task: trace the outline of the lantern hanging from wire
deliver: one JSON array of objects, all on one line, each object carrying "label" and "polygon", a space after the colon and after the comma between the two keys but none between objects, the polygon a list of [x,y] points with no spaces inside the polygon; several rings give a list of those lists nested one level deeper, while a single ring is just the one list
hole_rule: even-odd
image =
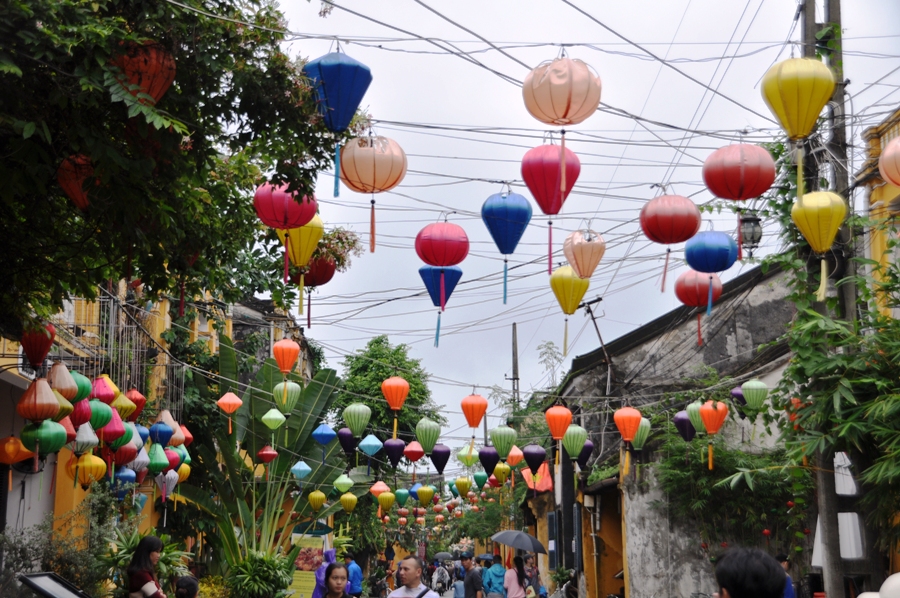
[{"label": "lantern hanging from wire", "polygon": [[525,446],[522,450],[525,461],[531,474],[535,497],[537,493],[537,478],[540,467],[545,463],[547,454],[545,449],[541,446],[536,444],[530,444]]},{"label": "lantern hanging from wire", "polygon": [[708,466],[709,470],[714,470],[713,443],[713,436],[717,434],[721,428],[728,414],[728,408],[726,403],[713,401],[709,400],[700,409],[700,415],[707,433],[708,439]]},{"label": "lantern hanging from wire", "polygon": [[832,71],[818,59],[806,58],[792,58],[774,64],[763,76],[761,88],[763,98],[768,106],[792,141],[807,137],[812,131],[823,108],[832,97],[835,87],[835,81]]},{"label": "lantern hanging from wire", "polygon": [[436,444],[433,448],[430,456],[432,464],[434,465],[439,475],[442,475],[451,455],[451,451],[450,448],[442,444]]},{"label": "lantern hanging from wire", "polygon": [[65,429],[66,435],[66,445],[74,441],[77,434],[73,425],[69,417],[65,417],[57,422]]},{"label": "lantern hanging from wire", "polygon": [[434,306],[438,308],[434,344],[435,348],[439,346],[441,319],[441,313],[464,272],[457,266],[441,267],[429,266],[421,266],[418,271]]},{"label": "lantern hanging from wire", "polygon": [[424,451],[425,455],[430,457],[433,449],[436,444],[441,432],[441,426],[436,422],[424,416],[416,425],[415,431],[416,437]]},{"label": "lantern hanging from wire", "polygon": [[131,86],[127,90],[131,95],[136,96],[140,93],[148,95],[151,99],[138,97],[139,103],[144,104],[154,105],[160,101],[174,81],[176,73],[176,64],[172,54],[167,51],[163,45],[152,40],[146,40],[140,44],[131,42],[126,45],[125,52],[113,57],[109,63],[118,68],[121,73],[116,78],[124,86]]},{"label": "lantern hanging from wire", "polygon": [[355,192],[372,194],[370,213],[370,252],[374,252],[376,235],[375,218],[375,203],[374,194],[389,191],[401,183],[407,171],[407,157],[400,145],[395,141],[386,137],[370,135],[366,137],[359,137],[351,139],[341,148],[339,160],[340,179]]},{"label": "lantern hanging from wire", "polygon": [[390,487],[383,481],[379,480],[369,488],[369,492],[377,499],[383,492],[390,492]]},{"label": "lantern hanging from wire", "polygon": [[587,468],[588,462],[595,448],[594,443],[590,439],[586,439],[581,451],[577,459],[577,462],[581,470],[585,470]]},{"label": "lantern hanging from wire", "polygon": [[501,460],[505,462],[517,439],[517,433],[515,429],[507,425],[502,425],[490,430],[490,435],[491,441],[497,452]]},{"label": "lantern hanging from wire", "polygon": [[[426,226],[417,234],[415,241],[416,254],[428,265],[440,269],[438,294],[440,311],[444,310],[448,294],[447,291],[449,274],[445,271],[448,267],[455,266],[464,260],[469,251],[469,240],[463,228],[456,224],[447,222],[445,218],[444,222],[433,223]],[[439,319],[435,344],[437,347],[439,334]],[[428,278],[423,275],[423,280],[428,288]]]},{"label": "lantern hanging from wire", "polygon": [[402,439],[393,438],[385,441],[384,442],[383,448],[393,468],[397,468],[400,461],[402,459],[406,444]]},{"label": "lantern hanging from wire", "polygon": [[90,158],[83,154],[73,154],[64,159],[60,164],[57,171],[57,182],[65,194],[79,210],[86,211],[89,206],[89,200],[84,183],[92,177],[94,173]]},{"label": "lantern hanging from wire", "polygon": [[232,435],[232,414],[242,405],[242,401],[238,396],[231,392],[226,392],[217,402],[217,406],[228,415],[228,433]]},{"label": "lantern hanging from wire", "polygon": [[[304,313],[303,296],[305,285],[305,271],[311,258],[324,234],[324,224],[319,214],[314,214],[309,222],[300,227],[287,230],[277,229],[277,233],[282,242],[286,244],[290,261],[295,267],[301,269],[299,284],[299,299],[298,310],[301,315]],[[288,278],[286,272],[285,283]]]},{"label": "lantern hanging from wire", "polygon": [[563,246],[563,252],[570,266],[580,278],[589,279],[602,259],[606,249],[606,243],[598,233],[589,229],[573,231],[565,240]]},{"label": "lantern hanging from wire", "polygon": [[508,255],[513,254],[532,217],[532,209],[530,204],[524,196],[506,190],[489,196],[482,206],[481,217],[499,251],[504,257],[503,300],[503,304],[507,304]]},{"label": "lantern hanging from wire", "polygon": [[685,442],[689,442],[694,438],[696,431],[686,410],[678,411],[673,418],[673,422],[679,434]]},{"label": "lantern hanging from wire", "polygon": [[752,379],[742,384],[740,388],[748,407],[757,411],[762,408],[768,395],[768,386],[760,380],[756,379]]},{"label": "lantern hanging from wire", "polygon": [[383,448],[383,443],[371,433],[359,442],[359,449],[368,456],[367,471],[367,475],[369,475],[371,466],[371,458]]},{"label": "lantern hanging from wire", "polygon": [[684,242],[693,237],[699,231],[701,224],[701,217],[698,207],[689,199],[679,195],[661,195],[651,200],[641,208],[640,223],[642,230],[647,238],[656,243],[667,245],[665,262],[661,286],[661,292],[665,292],[665,285],[671,251],[669,245]]},{"label": "lantern hanging from wire", "polygon": [[397,439],[398,425],[397,417],[404,404],[409,392],[409,383],[403,378],[397,376],[393,376],[384,380],[381,385],[381,390],[386,401],[394,416],[393,439]]},{"label": "lantern hanging from wire", "polygon": [[136,411],[137,407],[124,393],[118,393],[110,405],[114,409],[116,410],[123,421],[127,421],[133,412]]},{"label": "lantern hanging from wire", "polygon": [[879,157],[878,167],[882,179],[886,182],[894,186],[900,187],[900,137],[895,137],[883,148]]},{"label": "lantern hanging from wire", "polygon": [[561,450],[559,445],[572,421],[572,412],[566,407],[557,404],[547,409],[544,415],[552,438],[557,444],[557,457],[556,462],[559,463],[559,455]]},{"label": "lantern hanging from wire", "polygon": [[705,428],[703,419],[700,413],[700,410],[703,405],[703,401],[697,400],[687,404],[686,409],[689,419],[697,434],[705,434]]},{"label": "lantern hanging from wire", "polygon": [[514,467],[521,463],[524,458],[524,455],[522,451],[518,446],[514,445],[510,450],[507,456],[506,461],[511,467]]},{"label": "lantern hanging from wire", "polygon": [[[303,196],[299,201],[295,195],[289,192],[287,185],[274,186],[269,183],[265,183],[256,189],[254,196],[254,208],[259,219],[267,226],[276,230],[282,243],[285,244],[284,269],[284,282],[288,283],[288,266],[292,253],[291,244],[295,242],[294,236],[287,234],[287,231],[297,229],[310,223],[316,216],[318,205],[314,196]],[[305,266],[307,260],[298,263],[294,262],[295,266],[300,267]]]},{"label": "lantern hanging from wire", "polygon": [[566,316],[565,321],[563,354],[564,358],[568,352],[568,316],[574,314],[589,287],[589,280],[585,278],[580,278],[571,266],[566,265],[556,269],[550,277],[550,286],[562,310]]},{"label": "lantern hanging from wire", "polygon": [[486,472],[480,471],[473,474],[474,484],[479,491],[483,489],[490,475]]},{"label": "lantern hanging from wire", "polygon": [[415,481],[416,475],[415,465],[425,454],[425,453],[421,445],[418,441],[411,441],[404,449],[403,454],[413,465],[412,481]]},{"label": "lantern hanging from wire", "polygon": [[[307,292],[307,327],[311,329],[311,303],[312,291],[317,288],[328,283],[334,276],[336,272],[336,263],[332,257],[325,255],[318,257],[314,255],[310,260],[307,266],[305,273],[303,272],[305,288]],[[300,274],[292,276],[291,280],[296,284],[300,283]]]},{"label": "lantern hanging from wire", "polygon": [[577,461],[584,445],[587,440],[588,434],[584,428],[575,424],[570,424],[567,428],[565,433],[562,439],[562,443],[572,461]]},{"label": "lantern hanging from wire", "polygon": [[456,455],[457,459],[466,467],[472,467],[478,460],[478,456],[476,451],[474,451],[474,446],[471,450],[469,446],[464,446]]},{"label": "lantern hanging from wire", "polygon": [[280,372],[286,377],[292,371],[296,364],[301,350],[300,345],[296,342],[289,338],[283,338],[274,343],[272,351]]},{"label": "lantern hanging from wire", "polygon": [[302,491],[302,480],[306,478],[313,470],[303,460],[299,460],[291,467],[290,472],[297,480],[300,491]]},{"label": "lantern hanging from wire", "polygon": [[[675,288],[676,297],[684,304],[690,307],[699,308],[709,307],[710,301],[714,302],[718,300],[722,293],[722,284],[717,274],[702,274],[692,270],[688,270],[680,275],[676,281]],[[697,326],[698,346],[703,343],[701,324],[702,311],[697,311]],[[711,310],[707,309],[707,314]]]},{"label": "lantern hanging from wire", "polygon": [[353,403],[345,408],[341,414],[347,426],[353,433],[355,437],[360,437],[365,430],[370,420],[372,412],[368,406],[362,403]]},{"label": "lantern hanging from wire", "polygon": [[348,492],[349,490],[354,484],[353,480],[345,473],[343,473],[331,483],[339,492],[344,493]]},{"label": "lantern hanging from wire", "polygon": [[342,494],[340,498],[340,502],[343,509],[346,513],[352,513],[356,506],[358,501],[357,497],[351,493],[347,492]]},{"label": "lantern hanging from wire", "polygon": [[491,446],[485,446],[478,450],[478,459],[484,469],[484,472],[489,476],[492,474],[497,464],[500,460],[497,450]]},{"label": "lantern hanging from wire", "polygon": [[640,425],[642,417],[640,411],[629,406],[626,406],[616,410],[614,414],[614,421],[622,437],[625,454],[624,459],[623,475],[628,475],[630,468],[630,459],[629,444],[632,443]]},{"label": "lantern hanging from wire", "polygon": [[324,423],[322,423],[311,434],[314,440],[322,446],[322,463],[325,464],[325,447],[334,440],[337,436],[336,432],[331,427]]},{"label": "lantern hanging from wire", "polygon": [[696,271],[708,274],[710,279],[706,307],[708,316],[712,314],[713,296],[713,285],[712,278],[713,274],[727,270],[734,264],[738,255],[738,246],[734,239],[728,234],[714,231],[707,231],[699,233],[686,242],[685,249],[685,259],[688,265]]},{"label": "lantern hanging from wire", "polygon": [[47,323],[41,327],[26,329],[21,336],[20,342],[22,349],[31,367],[36,371],[40,369],[54,341],[56,333],[55,326],[51,323]]},{"label": "lantern hanging from wire", "polygon": [[54,362],[47,375],[47,380],[52,390],[56,391],[68,401],[73,401],[78,393],[78,386],[75,380],[64,363],[60,362]]},{"label": "lantern hanging from wire", "polygon": [[482,420],[486,412],[488,405],[487,399],[480,395],[474,393],[473,387],[473,393],[463,398],[461,402],[461,408],[469,426],[472,430],[472,434],[470,444],[468,448],[468,457],[474,456],[474,448],[476,431]]},{"label": "lantern hanging from wire", "polygon": [[791,211],[792,220],[820,260],[820,285],[816,293],[816,301],[825,301],[826,297],[828,274],[827,262],[824,258],[824,254],[830,251],[836,236],[847,214],[847,208],[846,203],[840,195],[830,192],[811,192],[803,195],[796,200]]},{"label": "lantern hanging from wire", "polygon": [[741,257],[741,251],[746,250],[750,258],[753,258],[753,251],[758,247],[761,240],[763,231],[760,218],[754,214],[744,214],[742,211],[739,216],[739,224],[738,228],[739,234],[739,260]]},{"label": "lantern hanging from wire", "polygon": [[309,506],[314,513],[318,513],[319,510],[324,506],[326,499],[326,495],[320,490],[317,489],[311,492],[310,492],[307,498]]},{"label": "lantern hanging from wire", "polygon": [[399,507],[403,508],[409,498],[410,494],[408,490],[404,488],[397,488],[394,492],[395,498],[397,503]]},{"label": "lantern hanging from wire", "polygon": [[76,432],[76,437],[72,444],[71,449],[76,457],[91,451],[99,445],[99,439],[89,423],[83,423],[78,428]]},{"label": "lantern hanging from wire", "polygon": [[348,458],[352,456],[355,452],[359,443],[359,440],[355,438],[352,431],[348,427],[344,427],[337,430],[337,437],[342,449]]},{"label": "lantern hanging from wire", "polygon": [[136,408],[130,413],[126,419],[131,422],[135,422],[142,412],[147,402],[146,397],[135,388],[131,388],[124,394],[128,399]]}]

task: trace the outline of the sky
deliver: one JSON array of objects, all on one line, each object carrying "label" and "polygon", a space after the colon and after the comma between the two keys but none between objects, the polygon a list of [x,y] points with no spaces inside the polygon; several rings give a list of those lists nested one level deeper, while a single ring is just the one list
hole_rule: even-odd
[{"label": "sky", "polygon": [[[534,203],[534,217],[510,260],[509,303],[502,304],[502,259],[479,215],[484,200],[507,184],[533,202],[521,176],[520,158],[550,135],[558,143],[558,130],[532,118],[525,108],[519,83],[534,66],[557,57],[561,50],[591,66],[602,80],[602,108],[585,122],[567,129],[566,145],[582,160],[581,174],[560,215],[554,217],[554,267],[563,262],[562,241],[572,231],[588,226],[606,239],[607,252],[593,276],[585,300],[603,297],[595,312],[606,343],[681,305],[672,292],[675,279],[685,270],[682,246],[674,246],[665,294],[659,291],[666,248],[646,240],[637,222],[641,206],[663,191],[691,197],[699,206],[713,199],[702,183],[701,167],[708,154],[729,143],[772,141],[780,131],[760,95],[759,80],[774,62],[799,54],[800,25],[793,22],[797,4],[786,0],[639,0],[601,3],[582,0],[454,0],[340,0],[329,16],[319,17],[320,2],[295,0],[281,3],[292,38],[284,45],[292,57],[316,58],[337,48],[370,67],[374,79],[361,105],[374,119],[373,133],[397,140],[408,156],[408,174],[396,189],[376,196],[377,251],[364,254],[312,296],[312,326],[306,334],[324,346],[329,365],[340,370],[343,356],[363,348],[371,337],[387,333],[392,343],[405,343],[431,375],[430,391],[449,421],[442,440],[455,448],[469,436],[459,401],[474,391],[486,397],[494,384],[510,389],[513,322],[517,324],[521,391],[545,388],[551,379],[539,362],[538,345],[549,340],[562,349],[565,318],[550,289],[547,271],[547,218]],[[900,4],[892,0],[845,0],[843,4],[844,65],[851,102],[852,173],[861,165],[859,131],[878,122],[900,103]],[[464,275],[442,314],[440,347],[433,347],[437,314],[417,272],[422,263],[414,249],[414,237],[423,227],[445,217],[464,228],[471,244],[468,257],[460,264]],[[316,193],[326,227],[340,226],[356,231],[368,249],[369,197],[343,187],[333,198],[333,172],[321,173]],[[569,351],[555,378],[563,378],[574,356],[595,350],[600,343],[581,309],[569,318]],[[735,214],[705,214],[701,230],[735,231]],[[777,230],[769,223],[758,256],[778,250]],[[725,281],[754,266],[745,260],[722,275]],[[502,422],[503,410],[490,405],[489,428]]]}]

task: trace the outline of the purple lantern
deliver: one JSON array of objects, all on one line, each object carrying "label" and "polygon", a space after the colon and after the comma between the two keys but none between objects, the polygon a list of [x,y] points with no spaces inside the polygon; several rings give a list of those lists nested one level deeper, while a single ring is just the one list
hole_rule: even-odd
[{"label": "purple lantern", "polygon": [[547,454],[544,448],[535,444],[528,444],[523,450],[524,458],[533,475],[536,475],[539,468],[542,465],[546,459]]},{"label": "purple lantern", "polygon": [[353,454],[355,451],[358,443],[350,429],[345,427],[338,430],[337,434],[339,442],[345,453],[349,455]]},{"label": "purple lantern", "polygon": [[696,431],[690,420],[689,416],[686,410],[682,410],[675,414],[673,421],[680,435],[686,442],[690,442],[696,435]]},{"label": "purple lantern", "polygon": [[499,461],[499,455],[496,449],[491,446],[487,446],[480,449],[478,454],[479,460],[483,467],[485,472],[488,476],[492,475],[495,468]]},{"label": "purple lantern", "polygon": [[443,474],[444,469],[451,455],[451,449],[445,445],[441,444],[436,444],[433,448],[431,455],[431,461],[437,470],[439,474]]},{"label": "purple lantern", "polygon": [[388,439],[383,443],[383,448],[393,468],[396,468],[403,457],[403,455],[406,444],[402,439]]},{"label": "purple lantern", "polygon": [[586,440],[578,457],[577,462],[581,470],[584,470],[587,466],[588,461],[594,449],[594,443],[589,439]]},{"label": "purple lantern", "polygon": [[735,407],[741,419],[746,419],[746,415],[740,407],[747,404],[745,397],[744,399],[743,391],[741,386],[737,386],[730,391],[731,396],[733,400]]}]

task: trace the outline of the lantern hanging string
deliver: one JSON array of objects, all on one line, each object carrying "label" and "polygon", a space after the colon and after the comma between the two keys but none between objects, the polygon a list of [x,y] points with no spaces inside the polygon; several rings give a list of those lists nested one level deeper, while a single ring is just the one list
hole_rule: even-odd
[{"label": "lantern hanging string", "polygon": [[671,249],[670,247],[667,247],[666,252],[663,274],[662,273],[661,292],[664,293],[665,291],[665,287],[668,268],[670,259]]},{"label": "lantern hanging string", "polygon": [[303,296],[305,285],[305,272],[301,271],[299,285],[299,298],[298,313],[303,316],[304,313]]},{"label": "lantern hanging string", "polygon": [[560,182],[560,187],[559,187],[561,199],[564,199],[566,184],[566,171],[565,138],[565,131],[563,128],[561,132],[560,159],[560,172],[559,176]]},{"label": "lantern hanging string", "polygon": [[504,254],[504,261],[503,284],[503,301],[504,305],[507,304],[507,291],[508,269],[508,258]]},{"label": "lantern hanging string", "polygon": [[565,319],[564,330],[564,338],[563,357],[567,357],[568,345],[568,315]]},{"label": "lantern hanging string", "polygon": [[820,262],[820,284],[816,294],[816,301],[822,302],[826,300],[826,296],[828,275],[828,269],[827,262],[823,254],[819,256]]},{"label": "lantern hanging string", "polygon": [[445,271],[442,267],[440,274],[440,310],[443,311],[445,310],[446,295],[445,286]]},{"label": "lantern hanging string", "polygon": [[341,144],[339,141],[335,146],[334,169],[334,184],[333,195],[335,198],[339,197],[340,181],[340,164]]},{"label": "lantern hanging string", "polygon": [[713,298],[713,277],[710,273],[709,280],[709,284],[707,302],[707,308],[706,312],[707,316],[711,316],[712,312]]},{"label": "lantern hanging string", "polygon": [[374,253],[375,249],[376,230],[375,219],[375,203],[374,194],[370,201],[371,205],[370,210],[370,253]]},{"label": "lantern hanging string", "polygon": [[[437,321],[435,333],[434,347],[439,347],[440,328],[441,322],[441,312],[442,311],[438,310],[437,315]],[[395,420],[395,433],[394,437],[396,438],[396,417]]]},{"label": "lantern hanging string", "polygon": [[548,220],[548,274],[552,275],[552,220]]}]

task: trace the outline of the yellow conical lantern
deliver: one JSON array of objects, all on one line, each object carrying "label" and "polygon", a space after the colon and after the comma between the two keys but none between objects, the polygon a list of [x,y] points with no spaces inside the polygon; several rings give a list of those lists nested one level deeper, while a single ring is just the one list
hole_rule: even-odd
[{"label": "yellow conical lantern", "polygon": [[[813,192],[803,195],[793,206],[791,212],[792,220],[811,247],[820,257],[832,247],[835,237],[845,218],[847,209],[843,198],[834,192]],[[821,283],[816,295],[818,301],[825,301],[828,274],[826,261],[821,258]]]},{"label": "yellow conical lantern", "polygon": [[348,492],[341,495],[340,502],[345,512],[350,513],[354,510],[357,504],[358,500],[354,494]]},{"label": "yellow conical lantern", "polygon": [[326,500],[326,495],[322,491],[318,490],[313,490],[308,496],[308,502],[313,511],[317,512],[321,509],[324,504]]},{"label": "yellow conical lantern", "polygon": [[763,98],[791,140],[802,139],[810,134],[823,108],[831,98],[835,87],[834,77],[830,69],[820,61],[812,58],[792,58],[773,65],[765,74],[762,81],[762,90]]},{"label": "yellow conical lantern", "polygon": [[563,355],[567,356],[568,334],[568,316],[574,314],[589,287],[589,279],[583,279],[578,276],[573,268],[567,265],[556,269],[550,277],[550,284],[559,304],[566,316]]},{"label": "yellow conical lantern", "polygon": [[471,481],[468,477],[464,476],[459,476],[455,481],[455,485],[461,497],[465,497],[471,487]]},{"label": "yellow conical lantern", "polygon": [[[317,213],[310,222],[303,226],[285,231],[277,228],[276,231],[282,243],[286,243],[286,238],[289,238],[288,250],[291,262],[295,267],[305,269],[324,234],[324,223]],[[299,285],[300,291],[299,313],[303,315],[303,306],[304,274],[301,272]]]}]

